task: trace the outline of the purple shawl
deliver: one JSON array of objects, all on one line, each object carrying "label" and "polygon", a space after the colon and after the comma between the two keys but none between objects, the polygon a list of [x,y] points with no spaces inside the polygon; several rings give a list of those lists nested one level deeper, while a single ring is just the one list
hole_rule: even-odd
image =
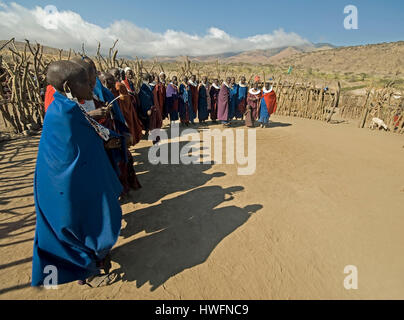
[{"label": "purple shawl", "polygon": [[229,102],[230,92],[228,87],[224,84],[222,84],[218,97],[218,119],[221,121],[228,121]]},{"label": "purple shawl", "polygon": [[170,84],[167,86],[166,93],[166,97],[168,97],[168,98],[178,94],[178,90],[176,86],[175,88],[174,86]]}]

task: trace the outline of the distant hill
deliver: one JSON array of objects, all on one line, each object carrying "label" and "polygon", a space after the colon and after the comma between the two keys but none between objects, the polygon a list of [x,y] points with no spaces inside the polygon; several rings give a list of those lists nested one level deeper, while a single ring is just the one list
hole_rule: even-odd
[{"label": "distant hill", "polygon": [[291,57],[297,54],[302,53],[312,52],[337,48],[336,46],[326,43],[322,43],[318,44],[310,44],[302,46],[294,46],[277,48],[273,49],[261,50],[247,51],[227,58],[222,62],[229,63],[241,63],[264,64],[276,64],[283,59]]},{"label": "distant hill", "polygon": [[[326,50],[337,47],[327,43],[322,43],[318,44],[309,44],[301,46],[286,47],[282,47],[263,50],[255,50],[242,52],[222,53],[224,54],[213,55],[191,56],[190,59],[201,62],[214,62],[218,60],[222,63],[240,63],[263,64],[272,64],[282,59],[298,53],[322,50]],[[184,57],[182,56],[171,57],[167,56],[160,56],[158,57],[153,57],[164,62],[174,62],[183,61]]]},{"label": "distant hill", "polygon": [[[403,78],[404,74],[404,40],[399,42],[385,43],[345,47],[337,47],[328,43],[322,43],[285,47],[263,50],[256,50],[241,52],[231,52],[215,55],[210,55],[189,57],[191,60],[208,63],[212,63],[218,60],[222,64],[270,64],[283,67],[292,66],[298,69],[311,70],[314,72],[336,74],[344,74],[349,77],[350,74],[361,74],[381,77],[382,78]],[[175,57],[156,57],[161,62],[180,62],[184,61],[185,56],[179,56]],[[59,55],[59,50],[54,48],[44,46],[44,54]],[[17,50],[23,50],[25,42],[16,42]],[[0,40],[0,47],[7,42],[4,40]],[[63,55],[67,56],[68,52],[63,50]],[[155,58],[149,58],[148,60],[152,60]]]},{"label": "distant hill", "polygon": [[281,65],[292,65],[298,68],[316,70],[328,73],[348,73],[359,74],[359,73],[386,76],[404,76],[404,40],[397,42],[366,45],[334,48],[299,53],[287,56],[277,62]]},{"label": "distant hill", "polygon": [[245,63],[247,62],[253,64],[273,64],[284,57],[288,57],[301,52],[304,52],[305,49],[297,47],[285,47],[287,48],[282,48],[263,50],[257,50],[244,52],[234,56],[226,59],[224,63]]},{"label": "distant hill", "polygon": [[[385,43],[366,45],[343,47],[337,47],[328,43],[311,44],[304,46],[296,46],[279,48],[264,50],[257,50],[217,55],[190,57],[193,61],[208,62],[214,62],[218,60],[223,64],[231,63],[234,64],[241,64],[245,63],[254,64],[270,64],[284,67],[293,66],[298,69],[311,70],[323,73],[344,75],[348,77],[351,74],[362,74],[366,76],[376,76],[380,78],[403,78],[404,74],[404,40],[399,42]],[[183,61],[184,57],[159,57],[158,59],[162,61]]]},{"label": "distant hill", "polygon": [[[43,52],[44,54],[55,55],[59,55],[60,50],[58,49],[46,46],[43,46]],[[25,46],[26,42],[15,41],[15,45],[18,51],[23,51]],[[9,40],[0,40],[0,47],[1,47]],[[36,42],[30,42],[31,45],[34,49],[36,45]],[[68,53],[69,52],[65,50],[64,49],[63,54],[67,56]],[[7,45],[7,48],[13,48],[12,44],[8,44],[10,45]]]},{"label": "distant hill", "polygon": [[[282,59],[292,56],[298,53],[311,52],[319,50],[325,50],[336,47],[327,43],[320,43],[318,44],[310,44],[301,46],[289,47],[284,47],[262,50],[257,50],[241,52],[230,52],[214,55],[191,56],[190,59],[201,62],[207,62],[205,63],[220,61],[220,63],[237,63],[266,64],[272,64],[276,63]],[[171,56],[157,56],[159,57],[147,58],[144,60],[152,60],[156,58],[162,62],[174,62],[183,61],[185,57],[181,56],[169,57]],[[44,54],[55,55],[59,55],[59,49],[46,46],[43,46],[43,50]],[[24,50],[25,42],[20,42],[16,41],[15,44],[18,50],[20,51]],[[0,40],[0,47],[6,43],[6,40]],[[67,57],[68,51],[64,50],[62,55]],[[130,59],[130,57],[126,56],[124,58]],[[34,46],[35,42],[30,43]],[[7,46],[11,48],[11,44]]]},{"label": "distant hill", "polygon": [[315,43],[314,46],[319,49],[323,49],[327,48],[332,49],[339,47],[338,46],[333,45],[329,43]]}]

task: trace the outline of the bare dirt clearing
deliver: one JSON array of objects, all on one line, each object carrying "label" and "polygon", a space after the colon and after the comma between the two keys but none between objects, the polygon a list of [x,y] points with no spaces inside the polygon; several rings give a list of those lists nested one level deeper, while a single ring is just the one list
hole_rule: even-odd
[{"label": "bare dirt clearing", "polygon": [[[32,247],[35,224],[32,185],[39,136],[0,143],[0,299],[296,299],[404,299],[404,215],[404,136],[358,129],[355,123],[333,125],[318,121],[276,116],[272,128],[257,130],[257,170],[253,176],[238,176],[236,165],[151,165],[147,160],[148,141],[142,141],[134,152],[136,167],[143,189],[133,194],[133,203],[124,204],[123,230],[113,253],[114,267],[122,276],[122,280],[107,288],[93,289],[81,287],[74,283],[62,286],[58,290],[30,289]],[[359,273],[359,290],[346,291],[343,287],[345,265],[356,265]]]}]

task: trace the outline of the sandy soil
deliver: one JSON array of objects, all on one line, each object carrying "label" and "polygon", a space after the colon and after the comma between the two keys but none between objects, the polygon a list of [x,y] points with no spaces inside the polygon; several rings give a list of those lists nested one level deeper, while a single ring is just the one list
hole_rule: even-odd
[{"label": "sandy soil", "polygon": [[[356,123],[331,124],[296,118],[276,117],[272,128],[257,130],[257,170],[253,176],[238,176],[235,165],[151,165],[147,160],[148,141],[142,141],[134,152],[136,167],[143,189],[132,195],[133,202],[123,205],[124,216],[122,233],[113,252],[114,268],[123,278],[108,288],[90,289],[73,283],[61,286],[56,290],[35,289],[30,287],[32,249],[35,224],[32,190],[32,184],[38,136],[0,144],[0,299],[311,299],[404,299],[404,137],[356,128]],[[343,285],[345,265],[354,265],[358,268],[359,290],[346,290]]]}]

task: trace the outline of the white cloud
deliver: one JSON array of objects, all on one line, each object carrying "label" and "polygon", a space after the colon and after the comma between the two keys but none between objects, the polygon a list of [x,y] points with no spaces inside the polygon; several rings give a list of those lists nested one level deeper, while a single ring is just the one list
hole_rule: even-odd
[{"label": "white cloud", "polygon": [[88,52],[95,53],[99,40],[106,51],[116,39],[119,39],[118,47],[120,55],[159,56],[166,55],[170,56],[181,55],[204,55],[260,49],[267,49],[288,46],[309,44],[307,40],[295,33],[288,33],[281,29],[274,31],[270,34],[261,34],[245,38],[238,38],[228,34],[222,30],[212,27],[203,36],[188,34],[182,31],[168,30],[163,33],[152,32],[148,29],[139,27],[128,21],[122,20],[116,21],[106,28],[101,27],[86,21],[77,13],[70,11],[55,11],[39,7],[31,10],[15,3],[5,4],[0,1],[0,38],[5,40],[14,37],[18,40],[28,39],[46,45],[59,48],[80,50],[83,41]]}]

